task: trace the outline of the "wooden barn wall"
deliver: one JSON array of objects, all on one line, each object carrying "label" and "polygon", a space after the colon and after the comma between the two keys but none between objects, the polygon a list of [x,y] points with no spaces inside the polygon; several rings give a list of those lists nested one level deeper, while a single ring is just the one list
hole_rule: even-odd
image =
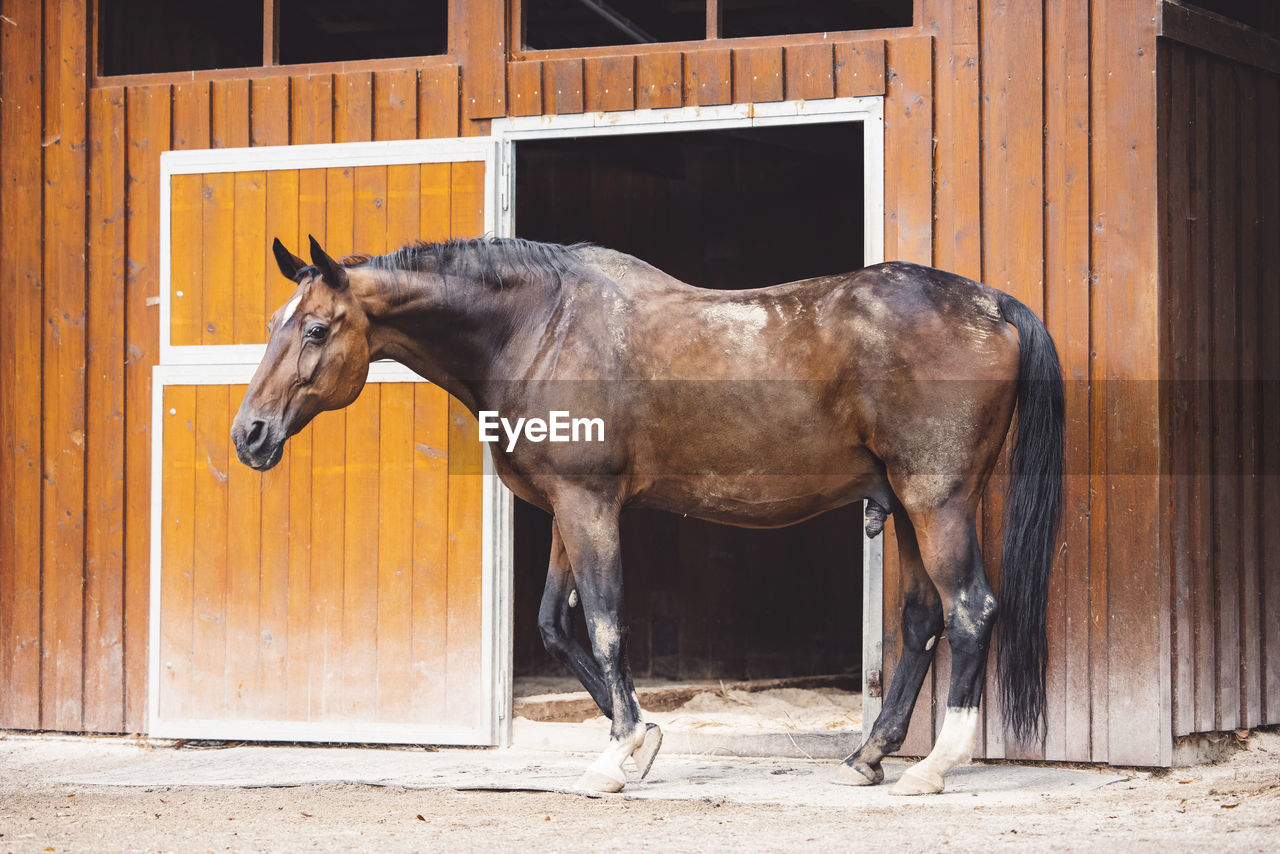
[{"label": "wooden barn wall", "polygon": [[1269,72],[1172,41],[1160,42],[1161,243],[1165,377],[1164,434],[1172,439],[1166,451],[1165,512],[1171,523],[1173,734],[1244,728],[1280,722],[1280,562],[1280,458],[1274,438],[1280,430],[1280,230],[1280,55]]},{"label": "wooden barn wall", "polygon": [[[1033,757],[1146,764],[1166,762],[1169,739],[1169,583],[1160,559],[1158,403],[1138,382],[1158,377],[1154,0],[919,0],[915,28],[844,36],[723,41],[635,49],[506,54],[501,0],[457,4],[452,57],[373,66],[131,80],[129,86],[89,85],[84,0],[64,3],[0,0],[4,104],[0,124],[0,349],[1,432],[0,491],[0,727],[132,732],[145,726],[151,370],[157,354],[158,154],[167,149],[479,134],[495,116],[885,94],[886,256],[937,264],[1009,290],[1045,316],[1061,350],[1070,393],[1067,509],[1051,596],[1048,740]],[[923,752],[941,721],[949,659],[944,644],[917,711],[908,752]],[[897,660],[900,598],[886,559],[886,677]],[[994,542],[1001,511],[998,480],[985,505],[982,526],[992,573],[1000,572]],[[980,753],[1007,756],[990,690]]]}]

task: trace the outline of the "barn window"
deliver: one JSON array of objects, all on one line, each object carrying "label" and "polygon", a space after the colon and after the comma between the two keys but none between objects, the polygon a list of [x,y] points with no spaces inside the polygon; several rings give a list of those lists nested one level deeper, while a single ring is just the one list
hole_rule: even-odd
[{"label": "barn window", "polygon": [[530,49],[552,49],[701,40],[705,39],[829,32],[912,26],[913,20],[913,0],[703,0],[522,0],[523,44]]},{"label": "barn window", "polygon": [[281,0],[279,13],[280,63],[285,64],[358,60],[442,54],[447,51],[447,16],[448,0],[361,0],[357,3],[341,0]]},{"label": "barn window", "polygon": [[99,74],[106,76],[364,60],[444,54],[448,49],[448,0],[291,0],[225,0],[220,4],[166,2],[162,0],[99,0],[96,18]]},{"label": "barn window", "polygon": [[262,62],[262,29],[263,7],[261,0],[227,0],[218,4],[165,2],[161,0],[100,0],[98,7],[100,73],[113,75],[259,66]]}]

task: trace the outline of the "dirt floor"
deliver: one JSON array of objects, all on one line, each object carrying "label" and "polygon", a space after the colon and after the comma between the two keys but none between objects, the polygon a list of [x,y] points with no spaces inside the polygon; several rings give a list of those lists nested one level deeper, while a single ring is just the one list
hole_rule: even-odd
[{"label": "dirt floor", "polygon": [[[233,785],[97,785],[62,782],[98,768],[150,766],[180,768],[218,752],[147,748],[117,741],[0,736],[0,851],[488,851],[492,850],[609,851],[776,851],[881,848],[897,851],[988,851],[993,844],[1031,850],[1085,850],[1108,844],[1135,850],[1276,851],[1280,836],[1280,734],[1274,729],[1253,734],[1225,761],[1162,772],[1122,770],[1117,781],[1095,788],[1011,792],[997,799],[961,791],[932,798],[899,800],[866,790],[831,786],[816,773],[797,782],[821,796],[822,804],[745,802],[718,795],[714,778],[699,788],[698,796],[679,799],[584,796],[552,792],[334,783],[249,788]],[[668,774],[686,775],[689,762],[740,762],[742,774],[786,775],[797,771],[796,762],[702,759],[669,760]],[[484,750],[415,754],[417,760],[486,765],[500,757]],[[350,761],[367,754],[352,750]],[[979,768],[978,778],[996,769]]]}]

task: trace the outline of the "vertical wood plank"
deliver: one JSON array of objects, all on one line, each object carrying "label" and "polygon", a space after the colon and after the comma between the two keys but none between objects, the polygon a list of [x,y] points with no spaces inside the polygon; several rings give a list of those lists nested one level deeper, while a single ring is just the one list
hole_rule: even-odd
[{"label": "vertical wood plank", "polygon": [[588,57],[584,63],[584,97],[585,109],[590,112],[633,110],[635,105],[635,58],[631,56],[615,56],[611,57]]},{"label": "vertical wood plank", "polygon": [[250,81],[242,80],[213,81],[210,85],[210,146],[216,148],[247,147],[250,143]]},{"label": "vertical wood plank", "polygon": [[731,102],[732,94],[732,70],[731,51],[727,49],[693,51],[686,55],[685,66],[685,92],[686,102],[691,106],[706,106],[727,104]]},{"label": "vertical wood plank", "polygon": [[[257,719],[263,704],[261,620],[264,585],[263,575],[273,570],[264,562],[262,498],[263,475],[238,462],[226,436],[220,438],[225,451],[227,483],[227,541],[225,610],[226,715],[239,719]],[[229,428],[248,386],[238,385],[227,388],[224,422]]]},{"label": "vertical wood plank", "polygon": [[343,621],[346,499],[344,470],[346,449],[346,410],[322,413],[311,424],[311,546],[309,605],[309,720],[331,720],[345,716],[342,706],[343,658]]},{"label": "vertical wood plank", "polygon": [[791,100],[824,99],[834,97],[834,53],[831,43],[788,46],[785,50],[785,73],[787,98]]},{"label": "vertical wood plank", "polygon": [[[1280,324],[1280,289],[1265,285],[1259,289],[1258,313],[1260,405],[1259,432],[1268,439],[1260,447],[1260,519],[1280,519],[1280,449],[1274,439],[1280,432],[1280,337],[1273,333]],[[1259,631],[1263,640],[1263,675],[1265,694],[1262,700],[1262,717],[1268,721],[1280,719],[1280,570],[1280,526],[1264,523],[1261,527],[1260,556],[1261,594]],[[1264,238],[1280,231],[1280,165],[1274,157],[1260,155],[1258,161],[1258,198],[1259,270],[1264,271],[1280,270],[1280,241]],[[1280,86],[1275,76],[1259,76],[1257,87],[1258,119],[1257,149],[1260,153],[1280,150]]]},{"label": "vertical wood plank", "polygon": [[477,161],[455,162],[451,166],[450,206],[451,237],[463,239],[482,236],[484,232],[484,180],[485,163]]},{"label": "vertical wood plank", "polygon": [[678,52],[642,54],[636,58],[636,108],[641,109],[655,109],[679,107],[683,105],[684,55]]},{"label": "vertical wood plank", "polygon": [[373,138],[381,140],[413,139],[417,137],[418,115],[418,81],[416,69],[405,69],[376,72],[373,76]]},{"label": "vertical wood plank", "polygon": [[439,242],[449,239],[453,234],[452,223],[452,169],[449,163],[421,164],[420,207],[420,233],[422,241]]},{"label": "vertical wood plank", "polygon": [[[1044,309],[1043,91],[1042,50],[1044,45],[1043,12],[1039,6],[986,3],[981,8],[982,59],[980,81],[984,97],[981,132],[987,143],[982,150],[982,276],[986,283],[1014,295],[1042,317]],[[985,557],[989,576],[997,590],[1001,572],[999,538],[1004,516],[1004,481],[992,479],[997,488],[988,488],[983,500]],[[986,689],[987,756],[1014,755],[1040,759],[1038,748],[1014,754],[1015,745],[1004,746],[995,679],[988,677]],[[997,642],[1003,641],[997,626]]]},{"label": "vertical wood plank", "polygon": [[1261,573],[1258,460],[1259,445],[1262,438],[1257,429],[1259,421],[1258,374],[1259,331],[1257,323],[1259,294],[1264,286],[1258,267],[1258,221],[1259,169],[1257,143],[1258,105],[1256,87],[1257,74],[1242,68],[1239,72],[1238,118],[1239,157],[1238,259],[1240,291],[1237,312],[1240,413],[1240,514],[1240,663],[1241,706],[1239,726],[1252,727],[1264,722],[1261,716],[1263,683],[1261,678],[1262,634],[1259,620],[1262,577]]},{"label": "vertical wood plank", "polygon": [[446,711],[446,659],[448,598],[449,476],[449,396],[437,385],[420,383],[414,385],[413,524],[413,570],[412,609],[413,619],[411,688],[413,705],[422,715],[442,716]]},{"label": "vertical wood plank", "polygon": [[227,713],[227,670],[228,492],[229,465],[227,437],[230,429],[228,388],[220,385],[202,385],[195,388],[194,522],[199,526],[198,543],[190,565],[192,576],[192,651],[189,713],[218,719]]},{"label": "vertical wood plank", "polygon": [[288,466],[288,527],[289,545],[287,571],[288,582],[285,708],[288,720],[310,720],[312,711],[312,651],[318,648],[318,636],[312,631],[311,619],[316,607],[312,600],[312,555],[316,545],[312,529],[312,519],[318,509],[313,501],[313,438],[316,429],[312,424],[289,440],[285,455]]},{"label": "vertical wood plank", "polygon": [[334,81],[332,75],[308,75],[291,78],[291,140],[293,144],[333,142],[334,122]]},{"label": "vertical wood plank", "polygon": [[[835,44],[835,80],[834,91],[836,97],[858,97],[885,94],[885,43],[880,41]],[[972,24],[976,29],[976,10],[971,1],[956,8],[952,15],[953,19]],[[940,82],[946,79],[941,75],[937,75]],[[970,42],[969,49],[974,51],[974,45]]]},{"label": "vertical wood plank", "polygon": [[162,441],[166,463],[161,474],[163,499],[161,527],[162,545],[161,585],[164,592],[160,617],[160,674],[160,684],[153,687],[159,694],[160,715],[167,718],[185,718],[192,712],[191,700],[194,590],[193,564],[198,520],[196,516],[196,399],[194,386],[169,386],[164,389]]},{"label": "vertical wood plank", "polygon": [[88,224],[87,401],[86,413],[85,626],[84,728],[89,731],[116,732],[124,731],[124,479],[125,391],[123,367],[125,356],[125,194],[124,89],[95,90],[90,103]]},{"label": "vertical wood plank", "polygon": [[187,175],[171,176],[171,255],[170,285],[171,289],[170,338],[172,344],[182,346],[198,344],[201,340],[200,327],[203,272],[203,177],[197,174]]},{"label": "vertical wood plank", "polygon": [[376,625],[376,656],[375,687],[378,719],[409,723],[415,720],[412,698],[413,646],[413,581],[412,550],[414,527],[413,487],[414,427],[414,383],[380,383],[379,433],[372,446],[378,457],[378,503],[372,531],[377,538]]},{"label": "vertical wood plank", "polygon": [[[278,238],[296,255],[305,248],[298,242],[300,228],[300,205],[301,195],[300,170],[272,170],[266,173],[266,206],[263,229],[265,239],[262,246],[264,278],[260,283],[264,295],[263,312],[264,320],[270,318],[278,308],[285,304],[297,287],[294,283],[280,273],[272,251],[273,239]],[[323,207],[321,202],[320,211],[322,216]]]},{"label": "vertical wood plank", "polygon": [[454,398],[449,398],[449,449],[448,570],[446,646],[447,719],[454,722],[474,721],[482,712],[479,675],[481,667],[481,641],[477,616],[482,611],[481,594],[481,536],[482,452],[477,437],[479,428],[473,415]]},{"label": "vertical wood plank", "polygon": [[4,11],[15,24],[0,27],[0,94],[6,105],[0,128],[0,219],[0,290],[6,296],[0,302],[0,392],[6,402],[0,409],[0,487],[7,490],[6,500],[0,503],[0,561],[7,570],[0,573],[0,629],[0,720],[6,728],[37,729],[41,726],[41,565],[42,527],[38,516],[41,503],[42,343],[42,191],[41,152],[44,105],[40,77],[31,70],[41,68],[41,4],[31,3]]},{"label": "vertical wood plank", "polygon": [[1161,165],[1164,189],[1160,204],[1163,208],[1167,291],[1164,309],[1170,346],[1164,355],[1173,381],[1163,428],[1171,438],[1168,504],[1170,508],[1169,545],[1174,587],[1173,682],[1173,734],[1182,735],[1192,731],[1194,716],[1194,553],[1198,544],[1192,543],[1190,504],[1197,478],[1191,468],[1192,438],[1195,432],[1191,391],[1193,381],[1187,351],[1193,327],[1194,306],[1190,273],[1191,218],[1190,193],[1192,183],[1190,69],[1186,50],[1175,43],[1166,52],[1161,74],[1166,90],[1160,121],[1166,130],[1165,160]]},{"label": "vertical wood plank", "polygon": [[334,107],[333,112],[334,142],[358,142],[373,140],[373,78],[371,72],[352,72],[334,75]]},{"label": "vertical wood plank", "polygon": [[1239,228],[1237,188],[1238,159],[1236,102],[1237,80],[1231,65],[1218,60],[1213,63],[1213,149],[1210,178],[1213,189],[1212,218],[1212,390],[1213,424],[1212,535],[1217,605],[1213,626],[1217,635],[1217,655],[1213,663],[1217,709],[1215,729],[1235,729],[1239,724],[1240,696],[1240,617],[1239,484],[1238,308],[1239,290],[1236,232]]},{"label": "vertical wood plank", "polygon": [[498,117],[506,114],[506,40],[506,9],[504,0],[474,0],[467,4],[467,13],[457,16],[453,26],[460,31],[460,43],[454,48],[462,66],[466,116],[473,119]]},{"label": "vertical wood plank", "polygon": [[[1158,379],[1158,237],[1156,155],[1155,21],[1153,15],[1091,15],[1091,167],[1094,222],[1091,247],[1099,283],[1092,306],[1097,369],[1091,379],[1106,392],[1094,416],[1102,434],[1094,444],[1107,476],[1099,486],[1106,513],[1091,514],[1106,553],[1107,593],[1105,617],[1112,643],[1103,649],[1108,674],[1094,673],[1094,684],[1106,684],[1105,697],[1095,702],[1095,713],[1105,714],[1108,762],[1154,764],[1169,760],[1169,584],[1156,533],[1136,537],[1133,533],[1159,531],[1159,437],[1149,427],[1160,422],[1154,379]],[[1113,80],[1133,80],[1133,86],[1115,87]]]},{"label": "vertical wood plank", "polygon": [[345,509],[341,522],[345,527],[342,572],[342,665],[343,678],[342,713],[348,720],[368,720],[376,718],[377,685],[380,576],[378,563],[380,490],[379,483],[379,424],[381,383],[366,384],[357,402],[346,409],[345,453],[342,469],[344,477]]},{"label": "vertical wood plank", "polygon": [[460,119],[459,104],[460,99],[458,66],[453,65],[422,69],[419,78],[418,137],[423,138],[445,138],[458,136]]},{"label": "vertical wood plank", "polygon": [[84,0],[57,3],[45,0],[44,124],[43,289],[44,296],[43,399],[43,488],[42,503],[43,544],[41,725],[48,729],[79,731],[83,725],[85,441],[85,323],[86,299],[84,202],[87,186],[85,145],[87,124],[86,40],[87,10]]},{"label": "vertical wood plank", "polygon": [[420,219],[421,213],[421,166],[417,164],[387,166],[386,221],[384,251],[391,251],[421,239]]},{"label": "vertical wood plank", "polygon": [[[259,527],[260,557],[258,634],[255,640],[258,667],[257,688],[252,706],[255,717],[260,720],[288,719],[290,715],[288,699],[292,678],[289,667],[293,646],[305,642],[305,638],[295,638],[290,631],[291,601],[294,591],[291,582],[291,539],[303,533],[294,530],[291,521],[291,486],[294,448],[300,437],[294,437],[288,444],[280,462],[272,469],[259,475],[259,502],[261,514]],[[243,396],[238,393],[232,396],[232,406],[236,405]],[[301,541],[298,550],[305,548]]]},{"label": "vertical wood plank", "polygon": [[[1067,392],[1066,452],[1062,546],[1051,580],[1051,626],[1049,708],[1046,758],[1081,761],[1089,759],[1088,577],[1089,573],[1089,329],[1088,56],[1087,0],[1050,0],[1045,7],[1045,104],[1048,139],[1045,149],[1045,320],[1060,352]],[[961,74],[969,57],[953,54],[951,73]],[[976,90],[964,89],[966,108],[976,113]],[[964,161],[953,163],[952,180],[963,181]],[[972,257],[968,248],[957,252],[957,257]],[[949,198],[960,204],[961,191]],[[944,206],[940,189],[938,209]]]},{"label": "vertical wood plank", "polygon": [[251,81],[250,94],[250,144],[254,146],[281,145],[288,144],[291,92],[291,77],[266,77]]},{"label": "vertical wood plank", "polygon": [[265,247],[269,248],[270,240],[266,230],[267,202],[267,172],[236,172],[233,177],[233,225],[231,281],[224,286],[232,292],[231,338],[233,343],[242,344],[263,343],[266,339],[265,325],[267,317],[264,295],[268,279],[268,264],[274,262],[274,257],[269,261]]},{"label": "vertical wood plank", "polygon": [[353,169],[354,208],[353,225],[353,245],[356,252],[372,255],[380,255],[387,251],[387,226],[388,166],[360,166]]},{"label": "vertical wood plank", "polygon": [[584,108],[583,93],[583,60],[576,58],[550,60],[543,64],[545,78],[543,86],[544,100],[549,113],[558,115],[582,113]]},{"label": "vertical wood plank", "polygon": [[538,61],[521,61],[508,64],[508,91],[510,102],[510,115],[515,116],[543,115],[542,82],[542,63]]},{"label": "vertical wood plank", "polygon": [[1192,303],[1203,307],[1193,315],[1188,356],[1191,368],[1188,378],[1193,384],[1193,418],[1197,424],[1191,451],[1191,470],[1195,476],[1190,505],[1194,603],[1194,731],[1214,730],[1214,663],[1216,651],[1213,617],[1215,609],[1211,531],[1212,449],[1212,369],[1211,360],[1212,312],[1202,309],[1212,305],[1211,270],[1211,185],[1210,181],[1211,143],[1210,110],[1212,91],[1208,65],[1203,54],[1197,54],[1191,66],[1194,110],[1191,173],[1190,253],[1193,265],[1190,278],[1193,284]]},{"label": "vertical wood plank", "polygon": [[229,173],[208,173],[202,176],[202,237],[199,250],[201,302],[198,309],[199,343],[207,345],[234,344],[235,311],[234,306],[235,184],[235,174]]},{"label": "vertical wood plank", "polygon": [[125,332],[126,433],[125,442],[126,483],[125,524],[125,630],[126,730],[136,733],[144,729],[147,710],[150,591],[150,540],[152,524],[150,502],[135,497],[151,495],[152,367],[157,361],[159,344],[159,308],[148,301],[159,296],[159,153],[169,147],[171,132],[171,88],[167,85],[130,88],[126,94],[127,130],[127,243]]},{"label": "vertical wood plank", "polygon": [[738,103],[757,103],[781,101],[784,97],[783,62],[783,51],[781,47],[754,47],[734,50],[732,54],[732,76],[734,88],[733,102]]}]

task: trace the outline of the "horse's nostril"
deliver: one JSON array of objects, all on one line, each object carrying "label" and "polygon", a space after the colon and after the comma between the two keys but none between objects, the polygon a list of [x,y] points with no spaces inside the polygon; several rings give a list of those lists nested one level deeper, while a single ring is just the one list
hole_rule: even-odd
[{"label": "horse's nostril", "polygon": [[255,420],[250,425],[245,436],[245,444],[249,447],[253,448],[258,446],[265,437],[266,431],[266,425],[264,421],[260,420]]}]

